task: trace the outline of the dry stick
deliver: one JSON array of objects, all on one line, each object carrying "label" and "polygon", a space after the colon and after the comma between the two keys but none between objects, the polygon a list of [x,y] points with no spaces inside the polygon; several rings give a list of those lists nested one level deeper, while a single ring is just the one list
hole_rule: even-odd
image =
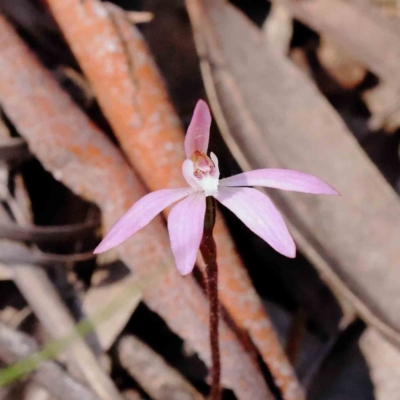
[{"label": "dry stick", "polygon": [[57,264],[64,264],[74,262],[80,262],[90,260],[96,257],[91,252],[80,253],[72,254],[64,254],[44,253],[35,248],[31,249],[21,243],[14,241],[0,239],[0,262],[7,264],[32,264],[46,266]]},{"label": "dry stick", "polygon": [[215,212],[215,199],[209,195],[206,199],[206,211],[204,223],[204,228],[202,240],[200,248],[206,266],[207,284],[207,291],[209,299],[210,309],[210,339],[212,362],[212,382],[210,400],[220,400],[221,394],[220,378],[221,374],[219,343],[219,310],[218,287],[218,270],[216,244],[213,235],[213,231],[216,219]]}]

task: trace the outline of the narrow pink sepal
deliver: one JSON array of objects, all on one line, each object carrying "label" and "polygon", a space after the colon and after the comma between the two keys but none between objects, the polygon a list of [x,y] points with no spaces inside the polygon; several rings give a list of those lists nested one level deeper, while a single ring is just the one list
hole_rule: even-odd
[{"label": "narrow pink sepal", "polygon": [[339,192],[323,181],[312,175],[293,170],[277,169],[260,169],[242,173],[237,175],[226,178],[220,180],[220,186],[226,186],[230,187],[234,186],[259,186],[275,188],[290,191],[295,191],[315,194],[340,195]]},{"label": "narrow pink sepal", "polygon": [[203,100],[199,100],[196,105],[185,139],[185,148],[186,156],[188,159],[192,157],[193,153],[197,150],[201,152],[206,154],[208,148],[210,131],[211,121],[211,116],[209,108],[207,104]]},{"label": "narrow pink sepal", "polygon": [[290,258],[295,258],[296,250],[295,244],[280,213],[269,198],[258,190],[251,188],[236,188],[220,187],[218,193],[215,198],[234,213],[247,227],[259,236],[278,252]]},{"label": "narrow pink sepal", "polygon": [[195,264],[197,253],[199,249],[203,233],[206,202],[204,192],[195,192],[174,206],[169,215],[168,220],[168,227],[172,251],[175,259],[176,266],[181,275],[185,276],[191,272]]},{"label": "narrow pink sepal", "polygon": [[158,214],[163,210],[172,204],[193,192],[193,189],[189,188],[181,188],[177,189],[166,189],[153,192],[146,195],[139,200],[122,216],[96,248],[93,253],[97,254],[102,253],[118,245],[145,226]]}]

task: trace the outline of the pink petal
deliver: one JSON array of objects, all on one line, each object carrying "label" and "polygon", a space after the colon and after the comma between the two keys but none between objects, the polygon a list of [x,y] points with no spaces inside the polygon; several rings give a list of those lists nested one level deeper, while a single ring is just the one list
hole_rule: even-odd
[{"label": "pink petal", "polygon": [[216,199],[229,209],[251,230],[258,235],[277,251],[282,254],[290,258],[294,258],[296,251],[295,244],[281,215],[269,198],[258,190],[251,188],[236,188],[220,187]]},{"label": "pink petal", "polygon": [[187,275],[192,271],[195,264],[197,253],[199,249],[203,233],[206,203],[205,198],[205,194],[201,192],[197,192],[192,194],[174,206],[169,215],[168,220],[168,227],[172,249],[175,259],[175,263],[178,270],[182,275]]},{"label": "pink petal", "polygon": [[192,157],[193,153],[197,150],[205,154],[207,153],[210,132],[211,120],[211,116],[210,111],[207,104],[203,100],[199,100],[195,108],[192,119],[189,126],[185,139],[185,148],[186,156],[188,159]]},{"label": "pink petal", "polygon": [[259,186],[270,187],[285,190],[317,194],[336,195],[340,195],[337,191],[329,185],[318,178],[312,175],[292,170],[278,169],[260,169],[243,173],[220,180],[220,186]]},{"label": "pink petal", "polygon": [[135,203],[119,220],[112,228],[95,250],[94,253],[97,254],[104,252],[118,245],[145,226],[158,214],[163,210],[172,204],[193,192],[193,189],[189,188],[180,188],[178,189],[166,189],[153,192],[146,195]]}]

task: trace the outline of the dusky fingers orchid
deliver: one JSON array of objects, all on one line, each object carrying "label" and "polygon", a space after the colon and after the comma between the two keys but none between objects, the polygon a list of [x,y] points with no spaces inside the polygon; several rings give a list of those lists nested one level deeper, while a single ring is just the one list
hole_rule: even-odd
[{"label": "dusky fingers orchid", "polygon": [[187,159],[183,162],[182,173],[189,186],[185,188],[159,190],[148,194],[134,204],[130,209],[114,226],[95,250],[95,253],[102,253],[118,245],[150,222],[156,215],[169,206],[178,202],[172,209],[168,218],[168,227],[171,245],[177,269],[183,275],[189,274],[193,269],[202,238],[207,196],[212,196],[233,212],[248,228],[258,235],[279,253],[291,258],[295,257],[296,249],[294,242],[280,213],[266,195],[255,189],[245,186],[260,186],[314,194],[338,195],[339,193],[329,185],[315,176],[293,170],[277,169],[262,169],[246,172],[220,180],[218,160],[215,154],[207,155],[211,121],[211,114],[205,101],[198,100],[185,140],[185,150]]}]

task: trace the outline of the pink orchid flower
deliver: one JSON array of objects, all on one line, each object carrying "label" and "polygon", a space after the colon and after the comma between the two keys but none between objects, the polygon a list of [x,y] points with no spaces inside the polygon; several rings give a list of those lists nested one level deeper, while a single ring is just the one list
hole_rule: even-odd
[{"label": "pink orchid flower", "polygon": [[212,196],[229,209],[251,230],[258,235],[279,253],[291,258],[295,258],[296,246],[281,215],[272,202],[266,195],[257,190],[246,186],[260,186],[316,194],[339,195],[337,191],[327,184],[314,176],[293,170],[277,169],[258,169],[219,180],[218,160],[214,152],[207,156],[211,121],[211,114],[205,101],[198,100],[185,140],[185,150],[187,159],[183,162],[182,169],[183,175],[189,186],[184,188],[168,189],[159,190],[146,195],[134,204],[128,211],[113,227],[95,250],[95,254],[104,252],[120,244],[145,226],[158,214],[172,204],[178,202],[172,209],[168,218],[168,228],[172,250],[178,271],[183,275],[189,274],[193,269],[202,238],[207,196]]}]

